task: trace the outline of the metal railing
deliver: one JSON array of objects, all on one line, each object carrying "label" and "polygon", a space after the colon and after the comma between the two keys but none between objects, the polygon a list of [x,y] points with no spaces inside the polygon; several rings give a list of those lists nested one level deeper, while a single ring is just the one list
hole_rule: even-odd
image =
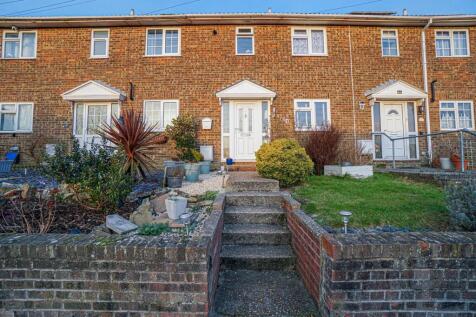
[{"label": "metal railing", "polygon": [[[466,129],[460,129],[458,130],[445,131],[423,134],[416,135],[397,137],[398,138],[393,138],[384,132],[372,132],[372,136],[379,135],[383,135],[389,139],[392,143],[392,167],[396,169],[395,148],[395,141],[410,139],[417,139],[423,137],[423,138],[441,135],[445,135],[459,133],[459,145],[461,164],[461,172],[465,172],[464,145],[464,137],[465,133],[476,137],[476,132]],[[432,151],[432,149],[428,149],[428,151]]]}]

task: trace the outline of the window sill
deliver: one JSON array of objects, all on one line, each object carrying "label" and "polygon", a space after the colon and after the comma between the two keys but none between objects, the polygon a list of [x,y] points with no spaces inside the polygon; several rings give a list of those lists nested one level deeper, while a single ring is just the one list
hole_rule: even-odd
[{"label": "window sill", "polygon": [[33,131],[0,131],[0,134],[29,134],[33,133]]},{"label": "window sill", "polygon": [[451,56],[436,56],[436,58],[441,59],[448,58],[452,59],[457,58],[469,58],[472,56],[470,55],[469,55],[453,56],[455,55]]},{"label": "window sill", "polygon": [[108,56],[90,56],[89,59],[107,59],[110,57]]},{"label": "window sill", "polygon": [[322,54],[292,54],[292,56],[299,57],[326,57],[329,55],[326,53]]},{"label": "window sill", "polygon": [[382,55],[383,58],[398,58],[401,56],[399,55]]},{"label": "window sill", "polygon": [[144,55],[142,56],[148,58],[161,57],[181,57],[181,54],[163,54],[161,55]]},{"label": "window sill", "polygon": [[236,56],[253,56],[256,54],[252,53],[236,53]]},{"label": "window sill", "polygon": [[8,58],[4,57],[0,59],[5,60],[34,60],[37,58],[35,57],[30,57],[14,58]]}]

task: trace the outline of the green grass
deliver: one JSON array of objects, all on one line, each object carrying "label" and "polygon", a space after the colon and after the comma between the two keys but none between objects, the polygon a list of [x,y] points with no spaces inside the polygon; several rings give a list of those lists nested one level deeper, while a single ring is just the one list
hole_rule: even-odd
[{"label": "green grass", "polygon": [[348,210],[353,212],[349,226],[358,227],[369,227],[387,225],[417,229],[445,230],[448,226],[449,216],[446,208],[443,190],[435,185],[413,182],[403,178],[386,174],[376,174],[372,177],[361,180],[345,177],[313,176],[309,178],[307,183],[295,189],[294,196],[303,203],[303,208],[307,213],[315,215],[314,219],[321,224],[337,227],[342,227],[342,219],[337,213],[341,210]]}]

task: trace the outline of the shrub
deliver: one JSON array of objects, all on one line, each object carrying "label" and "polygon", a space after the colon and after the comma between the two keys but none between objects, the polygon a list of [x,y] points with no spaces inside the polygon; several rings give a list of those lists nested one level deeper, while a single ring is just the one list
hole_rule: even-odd
[{"label": "shrub", "polygon": [[339,144],[337,156],[336,160],[338,163],[349,162],[355,165],[360,165],[367,164],[371,163],[372,159],[369,155],[365,154],[365,146],[361,143],[356,143],[352,140],[342,140]]},{"label": "shrub", "polygon": [[121,151],[115,151],[103,145],[92,144],[91,149],[81,148],[76,140],[74,140],[71,152],[67,150],[65,145],[58,145],[54,156],[44,158],[43,173],[54,178],[59,182],[72,185],[74,189],[76,196],[82,204],[94,209],[102,209],[109,211],[115,208],[122,202],[132,189],[133,182],[131,177],[125,174],[122,169],[125,162],[125,157]]},{"label": "shrub", "polygon": [[120,148],[125,153],[126,159],[123,168],[126,173],[129,173],[136,178],[140,177],[145,178],[145,174],[153,170],[155,166],[152,155],[157,148],[162,144],[166,143],[167,139],[164,135],[154,132],[156,125],[148,126],[139,114],[132,110],[122,112],[120,120],[113,116],[111,125],[106,124],[100,127],[98,132],[104,138]]},{"label": "shrub", "polygon": [[322,174],[324,169],[324,165],[327,165],[335,163],[338,153],[338,148],[342,135],[340,131],[333,126],[329,126],[322,130],[315,130],[307,132],[302,135],[303,143],[307,153],[313,162],[314,164],[314,169],[317,174]]},{"label": "shrub", "polygon": [[152,236],[156,236],[161,235],[161,234],[166,232],[170,232],[171,230],[168,225],[164,224],[145,224],[140,227],[139,227],[138,231],[139,235]]},{"label": "shrub", "polygon": [[305,180],[308,175],[312,172],[313,164],[306,152],[304,148],[300,146],[296,140],[288,139],[278,139],[270,143],[264,143],[256,153],[256,163],[257,171],[261,176],[278,180],[281,186],[287,187],[293,185],[298,184]]},{"label": "shrub", "polygon": [[189,115],[181,115],[172,120],[172,124],[167,127],[165,133],[169,138],[175,141],[177,152],[178,150],[178,156],[180,160],[189,161],[194,162],[199,161],[200,157],[196,153],[201,154],[195,149],[196,131],[196,125],[195,121],[193,117]]},{"label": "shrub", "polygon": [[461,229],[467,231],[476,231],[476,179],[470,179],[449,185],[446,189],[447,205],[450,215],[450,222],[454,229]]}]

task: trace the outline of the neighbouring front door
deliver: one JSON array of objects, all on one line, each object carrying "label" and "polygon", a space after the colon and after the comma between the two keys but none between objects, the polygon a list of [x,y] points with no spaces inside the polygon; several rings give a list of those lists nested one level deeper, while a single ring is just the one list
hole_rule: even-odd
[{"label": "neighbouring front door", "polygon": [[[382,131],[392,138],[396,138],[404,136],[404,131],[403,108],[402,104],[386,104],[382,106]],[[393,156],[392,142],[386,137],[382,135],[382,141],[383,159],[391,160]],[[405,147],[405,140],[399,140],[394,141],[395,159],[401,159],[406,158]]]},{"label": "neighbouring front door", "polygon": [[234,158],[237,160],[255,160],[255,152],[258,150],[262,143],[261,111],[261,106],[256,103],[236,103],[234,107],[234,118],[235,116],[234,125]]}]

